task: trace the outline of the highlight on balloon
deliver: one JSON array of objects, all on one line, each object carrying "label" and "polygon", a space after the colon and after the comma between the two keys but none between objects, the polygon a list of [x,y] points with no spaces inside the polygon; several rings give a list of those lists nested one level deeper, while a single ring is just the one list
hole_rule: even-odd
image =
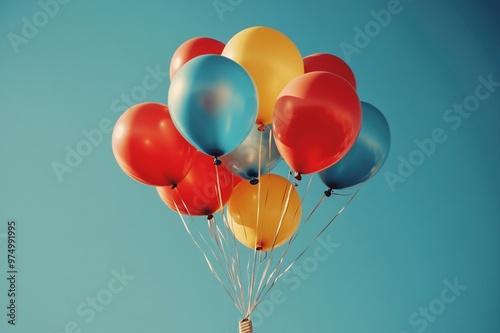
[{"label": "highlight on balloon", "polygon": [[200,251],[210,270],[241,315],[239,332],[253,332],[252,315],[281,279],[337,219],[363,186],[373,178],[382,167],[389,153],[391,141],[389,125],[382,112],[372,104],[360,100],[357,89],[359,83],[350,67],[341,59],[333,54],[319,53],[303,56],[292,40],[276,29],[258,26],[241,30],[225,43],[209,37],[194,37],[181,44],[170,59],[170,84],[166,103],[146,102],[132,106],[122,114],[115,124],[112,136],[112,150],[118,165],[129,178],[154,188],[161,203],[176,214],[187,235],[167,235],[190,239]]}]

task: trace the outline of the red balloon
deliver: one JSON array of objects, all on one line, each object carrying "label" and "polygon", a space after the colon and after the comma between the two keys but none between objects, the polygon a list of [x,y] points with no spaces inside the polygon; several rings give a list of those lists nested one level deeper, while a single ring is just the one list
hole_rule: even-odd
[{"label": "red balloon", "polygon": [[167,106],[159,103],[141,103],[130,108],[121,115],[115,125],[112,136],[112,147],[115,158],[122,170],[132,178],[147,185],[162,186],[177,184],[185,177],[188,172],[196,153],[196,149],[186,141],[174,126]]},{"label": "red balloon", "polygon": [[308,174],[323,170],[341,159],[353,145],[361,128],[362,116],[361,102],[356,92],[349,83],[337,75],[322,71],[304,74],[291,81],[281,92],[275,105],[273,124],[276,145],[281,155],[291,168],[299,174]]},{"label": "red balloon", "polygon": [[[222,207],[226,204],[230,197],[234,186],[235,186],[232,173],[223,166],[214,166],[214,158],[198,151],[195,160],[186,177],[173,190],[170,186],[161,187],[157,187],[158,194],[165,204],[169,206],[172,210],[177,211],[176,206],[181,214],[199,216],[213,214],[221,208],[220,199],[222,199]],[[220,196],[219,195],[216,169],[217,167],[220,187]]]},{"label": "red balloon", "polygon": [[350,83],[352,87],[356,90],[357,88],[356,80],[353,72],[346,62],[334,55],[325,53],[316,53],[318,54],[309,55],[303,59],[305,72],[306,73],[317,71],[326,71],[338,75],[343,78]]},{"label": "red balloon", "polygon": [[201,55],[210,54],[214,54],[221,55],[222,52],[225,46],[222,42],[208,37],[198,37],[188,40],[180,45],[174,53],[171,60],[170,65],[170,80],[172,80],[176,73],[185,63],[194,58]]}]

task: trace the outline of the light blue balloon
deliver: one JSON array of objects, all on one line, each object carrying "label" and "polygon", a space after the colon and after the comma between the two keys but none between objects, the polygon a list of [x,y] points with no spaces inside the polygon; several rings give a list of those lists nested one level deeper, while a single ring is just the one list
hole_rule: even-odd
[{"label": "light blue balloon", "polygon": [[235,174],[242,178],[251,180],[255,184],[259,175],[259,153],[260,155],[260,175],[265,174],[272,170],[281,160],[281,156],[275,144],[273,134],[270,126],[265,126],[264,131],[259,131],[256,125],[250,132],[246,139],[234,150],[221,158],[222,163]]},{"label": "light blue balloon", "polygon": [[332,166],[320,172],[319,175],[323,183],[331,189],[342,189],[358,185],[370,179],[382,166],[386,160],[390,149],[390,143],[391,139],[389,126],[383,114],[374,106],[366,102],[362,102],[362,126],[358,136],[353,146],[342,159]]},{"label": "light blue balloon", "polygon": [[218,157],[229,153],[242,143],[254,126],[257,117],[258,107],[258,101],[257,92],[253,81],[245,69],[231,59],[218,55],[204,55],[195,58],[186,63],[176,74],[170,86],[168,94],[168,103],[172,119],[179,132],[193,145],[199,150],[211,156]]}]

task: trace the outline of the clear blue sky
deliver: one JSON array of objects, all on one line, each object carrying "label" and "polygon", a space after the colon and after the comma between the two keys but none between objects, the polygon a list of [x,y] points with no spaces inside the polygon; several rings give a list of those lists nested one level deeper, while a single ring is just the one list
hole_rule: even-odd
[{"label": "clear blue sky", "polygon": [[[364,188],[322,239],[336,246],[325,260],[317,260],[311,252],[298,264],[309,272],[295,272],[275,287],[280,293],[271,306],[257,311],[255,332],[328,333],[498,332],[500,328],[500,204],[500,149],[500,62],[500,6],[494,1],[385,0],[360,2],[319,0],[313,1],[137,1],[29,0],[0,2],[0,274],[0,332],[166,333],[236,332],[238,314],[187,235],[177,215],[163,204],[153,188],[134,182],[120,170],[112,154],[110,129],[127,104],[145,100],[166,103],[169,59],[180,44],[191,37],[208,36],[224,42],[243,28],[260,25],[276,28],[291,38],[304,56],[318,52],[333,53],[348,61],[356,76],[361,99],[377,106],[385,114],[392,131],[392,148],[385,166]],[[7,324],[7,222],[17,220],[16,326]],[[315,223],[325,223],[338,207],[324,206]],[[96,127],[101,132],[90,146],[83,143]],[[317,180],[310,190],[319,194],[325,189]],[[63,173],[53,171],[57,163],[67,165]],[[79,149],[87,154],[79,159],[70,152]]]}]

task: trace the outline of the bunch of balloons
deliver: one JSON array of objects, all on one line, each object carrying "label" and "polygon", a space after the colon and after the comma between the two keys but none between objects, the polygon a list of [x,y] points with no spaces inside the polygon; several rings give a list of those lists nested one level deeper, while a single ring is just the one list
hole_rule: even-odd
[{"label": "bunch of balloons", "polygon": [[[359,99],[354,74],[346,63],[334,55],[321,53],[303,57],[290,39],[275,29],[259,26],[246,29],[233,36],[226,44],[208,37],[193,38],[180,45],[173,55],[170,64],[170,85],[168,93],[168,106],[158,103],[140,103],[125,111],[116,123],[112,137],[113,153],[119,165],[128,176],[144,184],[155,186],[161,199],[181,216],[207,216],[212,236],[224,257],[223,241],[229,243],[220,228],[231,233],[239,242],[257,253],[271,251],[291,240],[300,223],[303,206],[294,181],[271,172],[282,159],[288,164],[297,181],[305,174],[316,174],[328,188],[324,196],[330,196],[333,191],[357,186],[372,178],[386,160],[390,145],[390,133],[387,121],[376,107]],[[219,211],[224,216],[222,228],[215,224],[213,214]],[[246,309],[246,319],[258,302],[256,295],[254,304]]]},{"label": "bunch of balloons", "polygon": [[[250,315],[279,279],[304,252],[308,247],[285,269],[282,261],[299,232],[303,207],[297,187],[302,175],[316,174],[328,188],[320,201],[339,190],[358,186],[373,177],[385,162],[390,149],[390,132],[386,119],[376,107],[359,99],[354,74],[346,63],[332,54],[319,53],[303,57],[292,41],[279,31],[265,27],[252,27],[236,33],[226,44],[208,37],[193,38],[180,45],[173,55],[170,64],[170,86],[168,92],[168,105],[148,102],[135,105],[123,113],[116,123],[112,137],[113,153],[118,164],[127,175],[140,182],[154,187],[165,204],[178,213],[187,231],[204,256],[212,273],[222,285],[244,317],[240,324],[240,332],[252,332]],[[196,227],[201,235],[198,242],[191,231],[196,216],[206,216],[209,224],[202,229]],[[274,168],[282,159],[291,168],[287,178],[273,173]],[[247,263],[243,262],[240,247],[247,250]],[[280,256],[275,258],[275,249],[285,244]],[[224,223],[219,223],[213,215],[219,211]],[[203,241],[209,250],[204,251],[199,244]],[[191,223],[185,223],[185,215],[191,219]],[[224,274],[218,274],[216,268],[221,268]],[[303,224],[313,215],[315,207]],[[288,178],[295,173],[295,181]],[[331,224],[332,219],[320,233]]]}]

